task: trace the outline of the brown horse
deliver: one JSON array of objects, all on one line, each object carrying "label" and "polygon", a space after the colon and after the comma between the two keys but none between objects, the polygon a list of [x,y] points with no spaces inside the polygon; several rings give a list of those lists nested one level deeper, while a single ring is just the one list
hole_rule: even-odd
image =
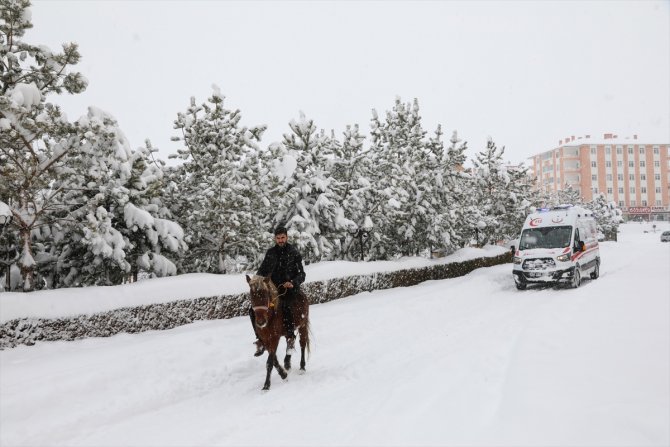
[{"label": "brown horse", "polygon": [[[270,378],[273,365],[283,380],[288,376],[286,370],[291,369],[291,356],[288,349],[284,359],[284,368],[279,364],[276,353],[280,338],[287,335],[283,323],[283,314],[280,302],[281,298],[277,288],[269,277],[255,276],[251,277],[247,275],[246,279],[250,287],[250,300],[255,319],[256,331],[258,336],[268,352],[268,357],[266,365],[267,373],[263,390],[268,390],[270,386]],[[309,304],[306,296],[301,293],[297,293],[293,304],[292,313],[294,325],[298,330],[300,338],[301,355],[300,370],[305,370],[305,349],[310,350],[309,331]]]}]

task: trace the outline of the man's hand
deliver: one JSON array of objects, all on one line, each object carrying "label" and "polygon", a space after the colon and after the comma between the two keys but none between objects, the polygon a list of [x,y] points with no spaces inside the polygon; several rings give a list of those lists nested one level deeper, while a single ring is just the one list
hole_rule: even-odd
[{"label": "man's hand", "polygon": [[289,281],[286,282],[281,285],[286,289],[289,289],[294,287],[292,283]]}]

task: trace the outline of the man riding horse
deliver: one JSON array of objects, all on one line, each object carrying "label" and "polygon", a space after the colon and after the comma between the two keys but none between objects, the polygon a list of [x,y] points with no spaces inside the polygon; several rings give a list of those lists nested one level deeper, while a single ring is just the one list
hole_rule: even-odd
[{"label": "man riding horse", "polygon": [[[287,345],[287,353],[294,353],[295,335],[295,328],[292,312],[296,298],[299,294],[299,289],[305,278],[301,255],[295,246],[289,243],[286,228],[280,225],[274,232],[276,245],[267,250],[264,259],[256,274],[260,276],[270,276],[272,281],[280,291],[281,297],[280,301],[283,314],[283,324],[286,331]],[[261,356],[265,350],[256,330],[254,311],[250,308],[250,316],[256,339],[256,349],[255,356]]]}]

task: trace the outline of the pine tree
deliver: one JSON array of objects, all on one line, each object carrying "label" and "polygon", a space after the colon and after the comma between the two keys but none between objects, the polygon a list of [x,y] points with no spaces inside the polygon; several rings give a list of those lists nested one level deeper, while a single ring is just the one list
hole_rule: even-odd
[{"label": "pine tree", "polygon": [[360,133],[358,124],[353,126],[348,125],[343,133],[343,141],[334,152],[334,157],[333,177],[337,180],[339,187],[339,195],[342,201],[343,213],[356,225],[350,225],[342,239],[342,257],[346,259],[364,259],[369,237],[374,225],[370,215],[370,207],[373,202],[372,195],[375,187],[370,180],[374,167],[368,152],[364,151],[363,143],[366,137]]},{"label": "pine tree", "polygon": [[[471,195],[471,190],[468,185],[470,177],[465,171],[467,142],[461,142],[456,131],[454,131],[449,141],[449,146],[442,149],[442,155],[439,162],[436,197],[440,206],[439,212],[436,216],[437,221],[436,226],[441,233],[435,241],[436,247],[443,247],[450,252],[465,245],[471,236],[471,228],[474,223],[470,221],[473,215],[468,199]],[[441,137],[441,127],[438,127],[434,141]],[[437,140],[433,145],[438,145]]]},{"label": "pine tree", "polygon": [[400,98],[396,98],[393,110],[386,112],[386,121],[381,123],[374,109],[371,127],[371,153],[376,168],[374,182],[377,186],[379,193],[376,198],[376,213],[373,251],[380,259],[397,254],[413,255],[430,246],[426,238],[431,210],[431,196],[433,192],[429,179],[435,166],[425,139],[426,132],[422,128],[418,102],[416,98],[412,103],[403,104]]},{"label": "pine tree", "polygon": [[503,166],[503,156],[505,149],[498,149],[493,141],[489,139],[484,150],[475,155],[473,174],[474,178],[474,195],[475,203],[480,213],[479,218],[474,224],[473,230],[477,236],[477,243],[482,246],[501,238],[504,231],[504,223],[512,201],[512,197],[509,191],[511,180]]},{"label": "pine tree", "polygon": [[68,159],[69,184],[79,186],[71,189],[65,195],[65,201],[74,205],[65,219],[56,223],[60,237],[54,238],[58,259],[52,280],[53,287],[118,284],[131,278],[136,280],[141,270],[152,276],[164,276],[177,273],[171,257],[179,256],[185,248],[182,229],[172,221],[169,212],[160,201],[163,179],[162,163],[153,159],[152,154],[157,151],[148,142],[146,147],[133,151],[112,115],[90,106],[88,114],[77,121],[78,130],[86,137],[79,148],[78,157]]},{"label": "pine tree", "polygon": [[58,106],[47,102],[47,96],[64,92],[75,94],[84,91],[88,82],[78,73],[69,71],[71,67],[79,62],[80,56],[77,45],[73,43],[63,44],[63,53],[54,53],[44,45],[32,45],[21,40],[26,31],[32,27],[28,0],[0,0],[0,170],[3,180],[0,190],[0,199],[10,206],[14,218],[12,230],[17,231],[21,253],[18,262],[23,278],[23,289],[29,291],[35,287],[35,274],[37,266],[35,248],[30,234],[53,221],[53,214],[64,214],[69,206],[63,200],[63,193],[69,189],[66,164],[69,157],[73,157],[79,146],[81,139],[72,123],[66,121]]},{"label": "pine tree", "polygon": [[172,207],[179,210],[178,221],[186,230],[186,240],[190,250],[180,264],[187,271],[223,273],[245,267],[249,257],[258,251],[262,231],[256,226],[255,209],[263,204],[257,190],[258,160],[256,154],[259,150],[259,143],[266,126],[256,126],[249,128],[241,126],[241,114],[239,110],[230,110],[224,107],[224,97],[215,85],[213,95],[204,103],[197,106],[193,97],[186,113],[179,113],[174,125],[183,135],[172,139],[183,142],[184,146],[175,157],[184,160],[184,165],[170,177],[179,185],[181,203]]},{"label": "pine tree", "polygon": [[555,196],[555,201],[554,205],[579,205],[583,204],[583,201],[580,192],[572,187],[572,185],[566,183],[563,189],[558,191]]},{"label": "pine tree", "polygon": [[333,150],[337,145],[322,131],[318,132],[312,120],[307,119],[302,112],[299,121],[290,121],[291,133],[284,134],[283,144],[285,152],[279,162],[283,167],[282,180],[277,194],[279,201],[278,211],[275,218],[275,224],[284,224],[288,229],[292,240],[300,249],[304,259],[308,262],[333,259],[339,256],[342,250],[341,241],[348,228],[355,224],[344,216],[341,200],[337,193],[340,188],[336,179],[331,175]]},{"label": "pine tree", "polygon": [[606,197],[603,193],[597,193],[591,202],[586,203],[584,206],[592,211],[597,224],[597,230],[604,235],[607,240],[617,240],[617,234],[619,225],[623,220],[623,214],[614,201],[608,201]]}]

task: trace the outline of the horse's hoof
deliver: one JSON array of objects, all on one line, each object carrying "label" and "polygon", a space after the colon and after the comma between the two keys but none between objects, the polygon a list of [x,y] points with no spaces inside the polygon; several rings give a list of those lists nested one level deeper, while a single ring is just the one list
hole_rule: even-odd
[{"label": "horse's hoof", "polygon": [[262,389],[262,391],[268,391],[270,389],[270,385],[265,385]]},{"label": "horse's hoof", "polygon": [[284,380],[286,380],[288,376],[288,375],[285,371],[282,375],[282,373],[280,373],[280,377]]}]

